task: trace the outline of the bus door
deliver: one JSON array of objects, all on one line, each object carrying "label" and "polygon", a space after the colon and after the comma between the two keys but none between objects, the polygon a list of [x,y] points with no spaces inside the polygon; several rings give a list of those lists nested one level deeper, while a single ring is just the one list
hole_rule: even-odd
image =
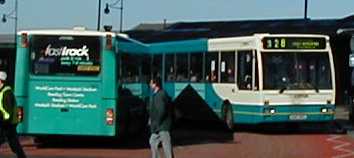
[{"label": "bus door", "polygon": [[[229,51],[227,52],[221,52],[220,73],[220,82],[223,83],[235,84],[235,51]],[[232,89],[235,89],[234,85],[233,87],[232,85]]]},{"label": "bus door", "polygon": [[237,63],[236,61],[237,69],[237,76],[236,74],[238,91],[237,96],[237,100],[240,102],[248,104],[257,104],[258,100],[255,98],[259,98],[258,93],[254,93],[259,90],[258,81],[258,63],[257,54],[255,50],[240,50],[238,51],[237,52]]}]

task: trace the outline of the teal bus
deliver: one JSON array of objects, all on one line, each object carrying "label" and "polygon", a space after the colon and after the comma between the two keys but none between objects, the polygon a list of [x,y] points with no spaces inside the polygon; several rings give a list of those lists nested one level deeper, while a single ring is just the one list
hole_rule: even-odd
[{"label": "teal bus", "polygon": [[335,74],[332,53],[328,36],[322,35],[294,34],[255,34],[250,36],[171,41],[147,44],[145,53],[138,50],[134,52],[120,53],[122,63],[127,62],[122,67],[122,77],[127,87],[134,87],[136,93],[143,95],[146,83],[141,81],[148,75],[161,77],[163,81],[163,87],[172,98],[180,117],[189,119],[204,120],[222,120],[231,128],[236,124],[250,124],[284,122],[326,122],[334,120],[335,102]]},{"label": "teal bus", "polygon": [[[22,120],[18,128],[19,133],[24,135],[47,136],[104,136],[111,137],[120,136],[125,133],[135,131],[145,126],[146,122],[146,118],[145,107],[141,101],[126,101],[136,99],[134,96],[121,96],[121,93],[118,73],[120,63],[117,57],[118,48],[118,39],[129,41],[127,36],[110,32],[89,31],[82,28],[76,28],[72,30],[36,30],[22,31],[18,33],[17,51],[14,92],[19,106],[21,110]],[[133,40],[129,45],[135,44]]]}]

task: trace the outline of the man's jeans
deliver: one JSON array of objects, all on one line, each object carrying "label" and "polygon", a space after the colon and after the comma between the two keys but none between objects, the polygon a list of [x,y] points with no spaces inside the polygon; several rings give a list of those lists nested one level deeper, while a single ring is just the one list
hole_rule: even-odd
[{"label": "man's jeans", "polygon": [[167,131],[160,131],[160,132],[152,134],[149,141],[151,149],[152,154],[152,158],[158,158],[160,157],[158,148],[160,143],[162,143],[163,151],[164,149],[165,158],[173,158],[173,151],[171,142],[171,138],[169,132]]}]

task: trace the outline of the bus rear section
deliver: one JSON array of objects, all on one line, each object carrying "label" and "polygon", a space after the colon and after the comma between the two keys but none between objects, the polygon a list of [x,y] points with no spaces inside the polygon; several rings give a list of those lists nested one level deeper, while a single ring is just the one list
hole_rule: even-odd
[{"label": "bus rear section", "polygon": [[17,47],[18,56],[16,62],[16,70],[15,93],[19,106],[23,106],[23,120],[18,129],[20,134],[31,135],[64,135],[87,136],[117,136],[116,110],[117,98],[115,67],[115,54],[112,47],[112,38],[113,34],[89,31],[24,31],[19,33],[20,42]]}]

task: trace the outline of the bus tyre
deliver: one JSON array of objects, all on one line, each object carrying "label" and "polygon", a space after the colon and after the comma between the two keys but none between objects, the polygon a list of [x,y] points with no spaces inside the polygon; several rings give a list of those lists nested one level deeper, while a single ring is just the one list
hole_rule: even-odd
[{"label": "bus tyre", "polygon": [[223,106],[223,120],[225,124],[229,130],[233,130],[234,126],[233,112],[232,107],[232,106],[228,104],[224,105]]}]

